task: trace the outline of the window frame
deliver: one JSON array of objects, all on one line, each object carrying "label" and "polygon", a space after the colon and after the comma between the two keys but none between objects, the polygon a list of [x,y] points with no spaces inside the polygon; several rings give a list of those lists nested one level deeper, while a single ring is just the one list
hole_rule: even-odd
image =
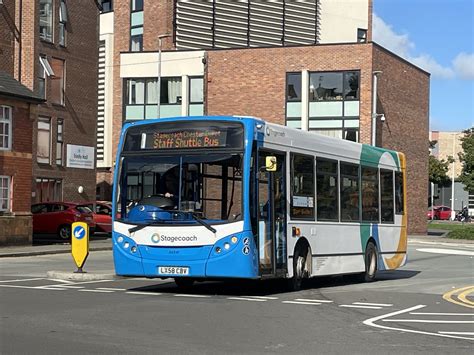
[{"label": "window frame", "polygon": [[[339,207],[340,213],[340,221],[347,223],[360,223],[362,211],[361,210],[361,166],[356,163],[344,161],[339,161],[339,185],[340,183],[339,191],[340,209]],[[343,177],[353,178],[357,177],[357,199],[358,219],[344,219],[343,217],[342,196],[343,192],[342,187],[343,181]],[[357,176],[353,175],[343,174],[342,169],[343,165],[357,167]]]},{"label": "window frame", "polygon": [[[405,177],[405,172],[401,171],[395,171],[394,174],[394,193],[395,215],[405,215],[405,185],[404,181]],[[400,187],[400,201],[397,200],[397,188]],[[399,186],[397,186],[397,179],[400,181]]]},{"label": "window frame", "polygon": [[50,35],[51,39],[47,39],[49,38],[43,36],[41,30],[41,0],[39,3],[38,14],[39,12],[39,20],[38,18],[39,24],[39,36],[40,40],[49,43],[54,43],[55,35],[54,37],[55,27],[55,13],[54,4],[55,0],[46,0],[47,3],[50,3],[50,20],[49,22],[51,30]]},{"label": "window frame", "polygon": [[[133,14],[144,11],[144,1],[140,0],[141,2],[141,8],[137,9],[133,9],[134,4],[136,4],[136,0],[130,0],[130,17],[129,21],[130,27],[129,36],[130,34],[129,47],[129,51],[132,52],[141,52],[144,50],[143,46],[144,24],[138,25],[132,25],[132,22]],[[139,45],[139,49],[137,50],[133,49],[132,45],[133,41],[136,38],[140,38]],[[132,35],[132,30],[142,28],[142,33],[138,35]]]},{"label": "window frame", "polygon": [[[289,214],[291,220],[309,220],[314,221],[316,213],[316,188],[315,161],[315,157],[312,155],[304,154],[296,152],[291,152],[290,155],[290,205],[290,209]],[[295,157],[301,157],[311,159],[311,163],[312,183],[312,195],[297,195],[304,197],[312,198],[313,205],[312,207],[295,207],[297,208],[305,208],[312,209],[312,213],[311,216],[303,216],[294,215],[293,210],[295,206],[293,206],[294,190],[294,181],[296,170],[295,172],[294,163]]]},{"label": "window frame", "polygon": [[[0,109],[3,111],[2,114],[2,118],[0,118],[0,124],[3,125],[3,135],[1,136],[1,142],[2,146],[0,148],[1,151],[11,151],[13,147],[13,108],[12,106],[4,105],[0,105]],[[8,142],[7,146],[3,146],[5,136],[7,138],[7,142]],[[7,112],[7,108],[9,113],[9,117],[7,119],[5,116],[5,112]],[[5,125],[8,125],[8,131],[5,135]]]},{"label": "window frame", "polygon": [[[189,76],[188,79],[189,85],[188,100],[188,104],[203,104],[204,102],[204,77],[202,76]],[[202,101],[193,101],[191,100],[192,94],[192,87],[191,82],[194,78],[194,80],[199,79],[203,80],[202,81],[203,86],[202,87]]]},{"label": "window frame", "polygon": [[[56,130],[56,156],[55,160],[57,166],[64,166],[64,119],[60,118],[57,119]],[[60,151],[60,156],[58,159],[58,154]],[[61,128],[61,134],[59,131],[60,126]]]},{"label": "window frame", "polygon": [[[360,179],[361,185],[361,223],[376,223],[380,224],[380,168],[366,165],[361,165],[360,173],[361,177]],[[377,206],[377,219],[364,219],[364,196],[363,185],[364,181],[375,181],[377,185],[377,190],[375,194],[376,198]],[[364,179],[364,169],[374,170],[376,171],[376,175],[375,179]]]},{"label": "window frame", "polygon": [[[62,72],[60,77],[58,72],[55,75],[53,70],[53,77],[50,77],[51,82],[50,84],[51,88],[50,93],[51,94],[49,100],[52,104],[61,106],[65,106],[65,101],[66,79],[66,62],[63,58],[51,57],[52,61],[62,62]],[[58,93],[53,92],[54,88],[52,84],[54,80],[59,80],[59,100],[57,101],[53,97]]]},{"label": "window frame", "polygon": [[302,72],[301,71],[297,72],[286,72],[285,83],[285,126],[289,126],[287,122],[299,122],[299,128],[296,129],[302,129],[302,117],[288,117],[288,103],[302,103],[302,92],[303,88],[301,86],[300,89],[300,99],[298,100],[288,100],[288,91],[289,76],[292,75],[299,75],[301,84],[302,84]]},{"label": "window frame", "polygon": [[[395,192],[394,185],[395,181],[394,176],[394,170],[380,168],[379,171],[379,199],[380,223],[383,224],[394,224],[395,222]],[[392,216],[391,214],[392,219],[393,220],[389,221],[383,219],[383,215],[384,209],[382,195],[383,197],[382,180],[382,175],[387,173],[391,175],[391,185],[390,183],[392,190],[391,198],[392,206]]]},{"label": "window frame", "polygon": [[[12,195],[13,191],[12,186],[13,177],[6,175],[0,175],[0,179],[2,183],[0,186],[0,213],[8,213],[12,211]],[[3,198],[3,190],[7,190],[7,199]],[[6,208],[2,208],[2,201],[6,201]],[[2,185],[4,180],[6,180],[6,187],[5,189]]]},{"label": "window frame", "polygon": [[[36,138],[37,142],[36,153],[36,161],[38,164],[51,165],[52,145],[52,137],[51,122],[51,118],[49,117],[44,116],[40,116],[38,117],[37,126],[37,131]],[[41,122],[46,123],[46,121],[49,125],[49,145],[48,162],[39,160],[40,158],[38,155],[39,138],[38,136],[40,131],[47,131],[44,129],[40,129],[39,127],[39,123]]]}]

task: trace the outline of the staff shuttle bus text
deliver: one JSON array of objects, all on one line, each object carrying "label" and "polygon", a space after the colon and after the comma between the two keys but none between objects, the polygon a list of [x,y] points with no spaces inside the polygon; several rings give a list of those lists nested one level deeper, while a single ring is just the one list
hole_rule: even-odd
[{"label": "staff shuttle bus text", "polygon": [[259,119],[246,117],[205,116],[169,118],[128,123],[124,125],[120,140],[114,177],[113,249],[116,274],[124,276],[173,277],[179,286],[189,285],[198,280],[232,278],[240,279],[287,278],[292,289],[299,289],[304,279],[314,276],[353,273],[368,281],[374,280],[378,270],[392,270],[406,264],[407,224],[405,188],[406,162],[402,153],[319,135],[269,123]]}]

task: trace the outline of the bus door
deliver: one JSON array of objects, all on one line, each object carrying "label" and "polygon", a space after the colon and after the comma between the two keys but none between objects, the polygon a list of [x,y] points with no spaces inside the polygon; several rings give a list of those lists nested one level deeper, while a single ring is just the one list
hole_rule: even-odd
[{"label": "bus door", "polygon": [[[267,151],[259,151],[258,164],[258,193],[256,197],[258,200],[258,234],[260,274],[263,276],[280,276],[286,273],[286,192],[285,165],[285,155]],[[275,161],[276,165],[275,171],[269,171],[266,161],[269,157]]]}]

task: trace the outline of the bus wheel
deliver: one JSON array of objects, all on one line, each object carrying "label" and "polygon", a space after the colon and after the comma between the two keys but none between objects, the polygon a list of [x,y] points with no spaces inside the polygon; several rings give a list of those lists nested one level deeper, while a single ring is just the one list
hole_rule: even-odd
[{"label": "bus wheel", "polygon": [[363,275],[363,281],[367,282],[371,282],[375,280],[375,278],[377,270],[377,250],[375,245],[373,242],[369,242],[366,249],[365,256],[365,267],[366,271]]},{"label": "bus wheel", "polygon": [[306,259],[307,251],[300,248],[296,248],[293,259],[293,277],[289,281],[289,288],[293,291],[297,291],[301,290],[302,286],[303,280],[307,275],[306,266]]},{"label": "bus wheel", "polygon": [[190,278],[182,277],[181,277],[173,279],[178,287],[179,288],[188,288],[192,287],[193,283],[194,283],[194,279]]}]

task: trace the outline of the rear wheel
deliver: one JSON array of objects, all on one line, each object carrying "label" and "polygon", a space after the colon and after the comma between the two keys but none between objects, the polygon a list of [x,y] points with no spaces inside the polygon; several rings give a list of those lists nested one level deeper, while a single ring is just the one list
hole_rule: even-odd
[{"label": "rear wheel", "polygon": [[64,240],[69,240],[71,237],[71,227],[68,225],[63,225],[61,226],[60,226],[57,233],[60,238]]},{"label": "rear wheel", "polygon": [[367,244],[365,255],[365,272],[360,276],[362,276],[362,280],[366,282],[371,282],[375,280],[376,274],[378,268],[377,263],[377,250],[375,245],[372,241]]},{"label": "rear wheel", "polygon": [[175,278],[174,280],[176,284],[179,288],[191,288],[194,283],[194,279],[190,278],[182,277],[178,278]]}]

